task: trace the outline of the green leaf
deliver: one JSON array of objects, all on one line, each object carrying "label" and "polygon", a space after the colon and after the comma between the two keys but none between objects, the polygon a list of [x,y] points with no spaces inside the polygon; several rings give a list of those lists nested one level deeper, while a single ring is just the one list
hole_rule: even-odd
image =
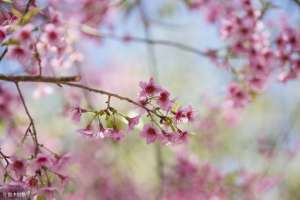
[{"label": "green leaf", "polygon": [[14,8],[12,8],[11,11],[13,14],[14,15],[18,17],[19,18],[23,17],[22,16],[22,13],[16,9]]},{"label": "green leaf", "polygon": [[24,15],[21,20],[21,24],[27,24],[32,18],[33,17],[38,14],[40,13],[41,9],[39,8],[33,8]]},{"label": "green leaf", "polygon": [[37,196],[36,200],[37,199],[38,200],[47,200],[45,196],[39,196],[41,195]]},{"label": "green leaf", "polygon": [[2,0],[2,2],[11,4],[12,2],[13,4],[12,0]]},{"label": "green leaf", "polygon": [[123,129],[126,124],[124,122],[120,116],[116,115],[111,115],[107,117],[106,120],[106,124],[107,128],[117,128],[115,129],[119,130]]},{"label": "green leaf", "polygon": [[19,41],[14,39],[10,39],[2,43],[3,46],[17,45],[19,44]]}]

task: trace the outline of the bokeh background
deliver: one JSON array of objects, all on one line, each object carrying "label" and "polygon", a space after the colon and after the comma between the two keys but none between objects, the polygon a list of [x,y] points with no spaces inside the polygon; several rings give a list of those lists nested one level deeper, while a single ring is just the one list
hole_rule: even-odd
[{"label": "bokeh background", "polygon": [[[108,38],[100,40],[88,40],[81,36],[78,46],[85,56],[81,68],[88,84],[126,96],[136,98],[139,90],[139,82],[153,76],[179,100],[184,105],[188,104],[193,106],[197,115],[197,119],[189,129],[191,134],[188,145],[184,147],[165,146],[161,147],[162,157],[165,167],[174,163],[175,152],[186,151],[194,159],[211,163],[223,172],[232,172],[241,168],[250,171],[279,175],[284,179],[282,187],[286,189],[282,191],[277,187],[271,190],[260,199],[300,199],[299,185],[300,181],[299,169],[300,165],[299,153],[300,147],[299,123],[300,105],[299,81],[297,80],[283,84],[275,80],[269,83],[269,87],[263,93],[258,95],[245,110],[236,113],[223,108],[228,83],[232,80],[231,74],[221,68],[216,66],[207,58],[193,53],[162,45],[150,45],[145,43],[125,42]],[[85,123],[75,125],[70,118],[61,115],[64,108],[64,97],[62,88],[51,86],[51,94],[39,97],[35,96],[36,91],[46,86],[42,84],[37,86],[30,85],[26,89],[29,106],[37,123],[41,141],[47,144],[49,148],[61,152],[70,150],[80,164],[74,164],[72,169],[82,185],[82,190],[89,190],[92,196],[95,176],[104,177],[108,169],[117,179],[120,174],[133,180],[146,191],[150,193],[158,186],[156,145],[148,145],[137,136],[141,125],[122,142],[116,143],[106,140],[91,140],[80,137],[76,130]],[[149,20],[149,38],[173,41],[185,44],[204,51],[209,48],[220,48],[226,44],[221,40],[217,29],[209,24],[200,12],[191,12],[181,1],[167,0],[144,1],[145,12]],[[122,12],[112,12],[105,26],[100,27],[99,31],[121,35],[129,34],[135,36],[145,38],[145,28],[137,9],[132,9],[126,14]],[[272,26],[271,20],[286,18],[292,23],[299,24],[300,16],[300,7],[290,0],[271,1],[279,7],[267,13],[266,20],[271,22],[267,25]],[[12,61],[3,61],[0,65],[0,73],[19,74],[20,66]],[[126,113],[134,115],[133,107],[113,100],[114,105]],[[104,105],[106,98],[91,95],[93,105],[100,108]],[[267,158],[262,152],[270,145],[276,145],[272,158]],[[2,145],[9,153],[11,147],[6,137]],[[19,106],[15,112],[23,112]],[[41,5],[46,3],[41,1]]]}]

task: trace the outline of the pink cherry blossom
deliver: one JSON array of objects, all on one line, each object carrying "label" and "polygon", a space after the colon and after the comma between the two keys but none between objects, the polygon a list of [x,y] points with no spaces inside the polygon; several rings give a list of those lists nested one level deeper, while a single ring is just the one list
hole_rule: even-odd
[{"label": "pink cherry blossom", "polygon": [[35,169],[40,169],[42,167],[50,167],[52,164],[51,158],[48,156],[44,154],[38,154],[38,155],[34,161],[34,165]]},{"label": "pink cherry blossom", "polygon": [[249,101],[249,97],[246,91],[242,89],[242,87],[236,83],[231,83],[228,88],[229,96],[228,98],[232,101],[234,107],[244,107],[247,103]]},{"label": "pink cherry blossom", "polygon": [[85,113],[86,111],[86,110],[79,107],[75,107],[72,112],[73,112],[72,116],[72,120],[77,123],[79,123],[81,118],[82,113]]},{"label": "pink cherry blossom", "polygon": [[62,31],[60,27],[57,27],[53,24],[47,24],[45,27],[45,31],[42,36],[42,41],[51,45],[56,46],[61,45],[62,41]]},{"label": "pink cherry blossom", "polygon": [[106,129],[105,133],[104,134],[105,137],[109,137],[113,139],[114,140],[118,141],[122,139],[123,139],[124,135],[123,132],[119,131],[121,130],[113,129]]},{"label": "pink cherry blossom", "polygon": [[25,160],[17,159],[19,158],[13,158],[12,160],[11,167],[11,171],[12,169],[18,178],[19,178],[27,174],[26,173],[27,164]]},{"label": "pink cherry blossom", "polygon": [[194,114],[193,108],[190,106],[186,106],[188,107],[182,107],[178,108],[178,109],[175,113],[175,120],[178,121],[185,121],[183,122],[189,121],[193,121],[194,117],[195,117]]},{"label": "pink cherry blossom", "polygon": [[20,29],[17,33],[16,39],[18,39],[22,44],[27,43],[27,44],[32,41],[33,37],[32,35],[33,29],[33,25],[29,24],[25,26]]},{"label": "pink cherry blossom", "polygon": [[161,90],[160,86],[155,83],[153,78],[149,78],[151,79],[147,82],[140,82],[140,84],[139,84],[142,90],[140,93],[140,96],[150,97],[156,95]]},{"label": "pink cherry blossom", "polygon": [[0,119],[4,119],[10,116],[12,111],[12,106],[15,98],[14,98],[13,94],[9,92],[9,90],[0,85]]},{"label": "pink cherry blossom", "polygon": [[134,117],[128,118],[128,129],[129,131],[133,130],[136,125],[138,125],[140,118],[139,114],[138,116]]},{"label": "pink cherry blossom", "polygon": [[[88,127],[77,130],[78,133],[82,134],[82,135],[87,137],[91,137],[95,136],[94,133],[94,131],[91,126],[86,126]],[[78,115],[75,116],[76,120],[78,120],[77,117]]]},{"label": "pink cherry blossom", "polygon": [[22,64],[24,64],[28,63],[28,59],[30,58],[30,54],[29,50],[24,47],[18,46],[14,46],[9,49],[9,53],[12,58],[18,61]]},{"label": "pink cherry blossom", "polygon": [[141,137],[146,138],[147,144],[149,144],[155,142],[156,139],[158,139],[159,134],[157,129],[152,125],[150,124],[146,124],[148,125],[145,125],[141,133],[140,134]]},{"label": "pink cherry blossom", "polygon": [[0,43],[5,40],[6,36],[6,33],[4,28],[0,26]]},{"label": "pink cherry blossom", "polygon": [[164,90],[163,90],[159,93],[158,104],[162,109],[167,110],[167,111],[171,109],[172,105],[172,100],[170,98],[170,93],[168,91]]}]

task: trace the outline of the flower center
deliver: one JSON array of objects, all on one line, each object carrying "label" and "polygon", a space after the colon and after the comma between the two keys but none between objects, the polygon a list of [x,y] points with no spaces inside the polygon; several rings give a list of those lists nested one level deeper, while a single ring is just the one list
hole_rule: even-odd
[{"label": "flower center", "polygon": [[24,166],[23,162],[18,160],[14,161],[13,165],[14,169],[22,169]]},{"label": "flower center", "polygon": [[146,93],[152,94],[153,92],[154,94],[155,89],[156,88],[152,85],[148,85],[148,87],[147,85],[145,89]]},{"label": "flower center", "polygon": [[156,135],[156,131],[152,128],[150,128],[147,130],[147,134],[151,136],[152,136]]}]

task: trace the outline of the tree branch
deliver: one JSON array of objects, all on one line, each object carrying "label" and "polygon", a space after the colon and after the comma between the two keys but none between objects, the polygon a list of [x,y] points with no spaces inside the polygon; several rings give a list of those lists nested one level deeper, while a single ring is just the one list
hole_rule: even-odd
[{"label": "tree branch", "polygon": [[300,0],[292,0],[299,6],[300,6]]},{"label": "tree branch", "polygon": [[62,83],[62,85],[65,85],[73,87],[79,88],[90,91],[91,92],[98,93],[104,95],[105,95],[116,98],[120,100],[123,100],[128,102],[139,107],[146,109],[147,111],[151,111],[139,103],[127,97],[121,96],[117,94],[102,90],[93,88],[83,85],[75,83]]},{"label": "tree branch", "polygon": [[64,85],[81,89],[100,94],[105,95],[116,98],[123,101],[126,101],[145,110],[149,113],[151,113],[160,118],[164,118],[164,116],[162,116],[153,110],[150,109],[136,101],[133,100],[127,97],[122,96],[114,93],[109,92],[104,90],[92,88],[81,84],[76,83],[72,83],[80,80],[79,76],[61,77],[57,77],[35,76],[12,76],[0,74],[0,80],[4,81],[13,82],[16,84],[19,94],[19,95],[21,99],[28,116],[30,116],[29,118],[32,119],[29,113],[22,94],[18,84],[20,82],[38,82],[42,83],[59,84],[60,86]]},{"label": "tree branch", "polygon": [[80,81],[80,76],[71,76],[59,77],[41,76],[26,76],[28,75],[20,76],[12,76],[8,75],[0,74],[0,80],[14,82],[37,82],[54,83],[58,84],[60,83],[73,82]]},{"label": "tree branch", "polygon": [[89,91],[90,92],[98,93],[99,94],[106,95],[109,97],[113,97],[120,100],[124,101],[128,101],[127,102],[143,109],[149,114],[152,114],[156,116],[161,119],[165,118],[154,110],[152,110],[143,105],[138,102],[131,99],[127,97],[122,96],[117,94],[102,90],[93,88],[83,85],[75,83],[62,83],[60,84],[68,86],[78,88]]},{"label": "tree branch", "polygon": [[[157,45],[173,47],[178,49],[184,51],[196,54],[200,56],[204,56],[206,57],[208,56],[207,53],[198,49],[184,44],[166,40],[154,39],[138,37],[129,36],[129,41],[135,42],[138,43],[144,43],[152,45]],[[123,42],[126,40],[126,37],[122,36],[118,36],[114,34],[108,33],[101,33],[94,29],[86,25],[82,25],[81,27],[81,31],[87,34],[91,35],[95,37],[102,38],[107,38]]]}]

